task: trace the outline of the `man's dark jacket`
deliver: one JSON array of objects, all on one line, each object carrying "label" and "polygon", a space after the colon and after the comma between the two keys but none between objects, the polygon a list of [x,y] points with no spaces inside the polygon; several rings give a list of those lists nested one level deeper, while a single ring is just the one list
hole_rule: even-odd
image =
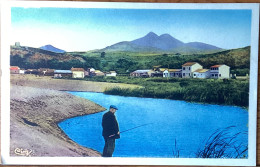
[{"label": "man's dark jacket", "polygon": [[120,138],[120,135],[116,134],[119,132],[119,128],[118,123],[115,116],[112,112],[109,111],[103,115],[102,124],[103,130],[102,134],[105,139],[109,138],[110,135],[116,135],[112,137],[115,138]]}]

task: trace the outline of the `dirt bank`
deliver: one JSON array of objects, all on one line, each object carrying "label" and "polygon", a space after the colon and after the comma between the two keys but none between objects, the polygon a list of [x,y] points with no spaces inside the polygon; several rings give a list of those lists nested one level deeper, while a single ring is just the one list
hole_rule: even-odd
[{"label": "dirt bank", "polygon": [[[52,88],[59,87],[51,82],[46,83],[20,82],[16,85],[16,81],[12,77],[11,82],[13,83],[11,86],[11,100],[10,109],[11,115],[10,138],[10,152],[11,156],[68,156],[72,157],[83,156],[100,156],[100,153],[90,149],[81,146],[69,139],[57,125],[57,123],[65,119],[77,116],[95,113],[105,110],[104,108],[92,102],[82,98],[76,97],[64,92],[53,90],[28,87],[31,83],[35,87],[39,87],[48,84],[48,88]],[[62,90],[66,86],[59,82],[63,86]],[[22,84],[24,86],[17,86]]]}]

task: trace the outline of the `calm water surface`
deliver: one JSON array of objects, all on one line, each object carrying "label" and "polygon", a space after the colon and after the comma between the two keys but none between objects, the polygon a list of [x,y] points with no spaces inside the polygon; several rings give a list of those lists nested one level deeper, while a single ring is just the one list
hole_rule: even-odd
[{"label": "calm water surface", "polygon": [[[147,98],[127,97],[108,95],[102,93],[84,92],[68,92],[74,95],[88,99],[108,109],[111,104],[116,105],[119,109],[116,114],[119,124],[120,132],[143,124],[149,124],[121,134],[121,138],[116,141],[116,147],[113,156],[116,157],[173,157],[173,151],[176,147],[180,152],[180,157],[195,157],[195,154],[200,147],[203,147],[203,142],[216,130],[220,128],[225,128],[229,126],[236,126],[235,130],[242,131],[247,131],[248,115],[248,111],[239,107],[215,105],[208,105],[172,100]],[[73,118],[63,121],[59,125],[70,138],[79,144],[86,147],[92,148],[102,153],[104,144],[102,133],[102,128],[101,124],[103,114],[108,111],[103,111],[105,112]],[[239,139],[243,142],[248,143],[246,135]]]}]

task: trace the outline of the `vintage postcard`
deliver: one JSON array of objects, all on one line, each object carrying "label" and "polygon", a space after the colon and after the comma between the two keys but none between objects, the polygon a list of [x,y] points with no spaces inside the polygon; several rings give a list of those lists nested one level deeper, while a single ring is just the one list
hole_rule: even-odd
[{"label": "vintage postcard", "polygon": [[259,4],[185,4],[163,3],[124,3],[92,2],[43,2],[14,1],[3,3],[1,7],[1,68],[2,72],[1,107],[1,156],[4,164],[27,165],[45,165],[49,164],[58,165],[203,165],[252,166],[256,165],[256,126],[258,58]]}]

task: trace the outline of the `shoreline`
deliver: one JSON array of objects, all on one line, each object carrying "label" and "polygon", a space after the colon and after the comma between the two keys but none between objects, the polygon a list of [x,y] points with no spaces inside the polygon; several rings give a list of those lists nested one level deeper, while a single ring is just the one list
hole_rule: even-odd
[{"label": "shoreline", "polygon": [[[92,92],[102,93],[108,88],[118,87],[123,88],[134,88],[138,85],[109,83],[99,83],[90,81],[70,80],[54,79],[49,76],[39,76],[27,74],[23,75],[15,74],[10,76],[11,89],[10,110],[10,156],[55,157],[53,156],[62,157],[66,156],[73,157],[84,157],[88,156],[95,157],[100,157],[101,153],[91,148],[84,147],[71,140],[58,125],[61,122],[70,118],[102,112],[106,110],[105,108],[89,100],[70,94],[64,91],[78,91],[83,92],[87,91]],[[16,153],[16,149],[31,153],[28,155],[21,155]]]},{"label": "shoreline", "polygon": [[[101,155],[99,152],[93,149],[84,147],[71,140],[62,130],[58,125],[58,123],[70,118],[97,113],[105,110],[105,108],[85,99],[69,94],[69,93],[53,90],[21,86],[11,85],[10,124],[10,156],[23,156],[46,157],[60,156],[61,157],[65,156],[76,157],[83,157],[87,156],[100,157]],[[17,150],[31,151],[29,155],[20,155]]]}]

